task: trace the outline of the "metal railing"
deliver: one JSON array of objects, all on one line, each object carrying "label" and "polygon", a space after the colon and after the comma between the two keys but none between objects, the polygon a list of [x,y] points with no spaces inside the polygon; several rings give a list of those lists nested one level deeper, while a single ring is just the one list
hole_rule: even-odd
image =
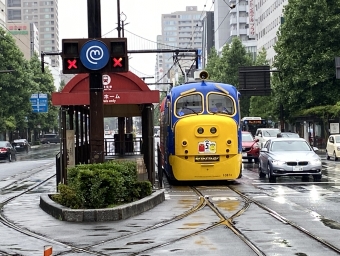
[{"label": "metal railing", "polygon": [[113,138],[105,138],[104,141],[104,152],[105,156],[124,155],[134,155],[141,154],[142,148],[142,138],[136,137],[138,138],[134,138],[131,140],[125,140],[123,144],[123,141],[116,140]]}]

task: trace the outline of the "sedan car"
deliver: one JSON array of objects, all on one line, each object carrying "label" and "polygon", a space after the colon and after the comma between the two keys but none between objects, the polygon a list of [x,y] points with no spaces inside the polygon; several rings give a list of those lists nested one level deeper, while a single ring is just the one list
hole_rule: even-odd
[{"label": "sedan car", "polygon": [[334,134],[330,135],[327,141],[326,151],[327,159],[328,161],[332,155],[334,161],[338,160],[338,159],[340,156],[340,134]]},{"label": "sedan car", "polygon": [[0,141],[0,160],[9,160],[7,161],[12,162],[12,160],[16,160],[16,151],[13,147],[10,142],[6,141]]},{"label": "sedan car", "polygon": [[258,139],[254,139],[251,133],[246,131],[242,131],[242,159],[248,159],[248,162],[252,162],[253,158],[255,163],[259,162],[258,161],[259,153],[260,150],[259,147],[257,143],[259,141]]},{"label": "sedan car", "polygon": [[315,181],[321,180],[322,174],[322,165],[320,157],[315,152],[318,148],[312,148],[306,140],[302,138],[275,138],[267,141],[263,148],[260,150],[258,170],[260,178],[264,178],[267,174],[270,182],[276,182],[276,178],[280,176],[297,176],[308,177],[308,175],[312,175]]},{"label": "sedan car", "polygon": [[16,150],[18,153],[19,151],[28,153],[28,152],[30,149],[30,145],[26,139],[18,139],[13,141],[12,145]]}]

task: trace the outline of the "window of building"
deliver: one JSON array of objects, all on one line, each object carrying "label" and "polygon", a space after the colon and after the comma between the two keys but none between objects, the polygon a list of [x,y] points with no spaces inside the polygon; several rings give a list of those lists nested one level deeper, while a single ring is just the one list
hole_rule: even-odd
[{"label": "window of building", "polygon": [[8,20],[21,20],[21,10],[9,9],[8,10]]},{"label": "window of building", "polygon": [[21,0],[7,0],[7,7],[21,7]]}]

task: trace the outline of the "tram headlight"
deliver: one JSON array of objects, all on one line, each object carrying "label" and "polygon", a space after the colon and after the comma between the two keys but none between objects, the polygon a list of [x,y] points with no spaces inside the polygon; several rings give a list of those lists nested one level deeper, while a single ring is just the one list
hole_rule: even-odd
[{"label": "tram headlight", "polygon": [[213,134],[215,134],[217,131],[216,127],[212,127],[211,129],[210,127],[210,132]]},{"label": "tram headlight", "polygon": [[229,146],[232,142],[231,140],[227,140],[226,142]]},{"label": "tram headlight", "polygon": [[183,140],[185,141],[182,141],[182,145],[185,146],[187,145],[187,141]]},{"label": "tram headlight", "polygon": [[199,134],[203,134],[204,133],[204,129],[201,127],[200,126],[197,130],[197,131]]}]

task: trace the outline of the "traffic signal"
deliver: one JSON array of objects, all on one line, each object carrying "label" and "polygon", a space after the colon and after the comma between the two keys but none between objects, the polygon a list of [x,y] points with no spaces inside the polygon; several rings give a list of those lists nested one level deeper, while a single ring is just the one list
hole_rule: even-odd
[{"label": "traffic signal", "polygon": [[62,44],[63,74],[92,73],[128,72],[128,66],[127,43],[127,38],[101,38],[97,39],[62,39]]}]

